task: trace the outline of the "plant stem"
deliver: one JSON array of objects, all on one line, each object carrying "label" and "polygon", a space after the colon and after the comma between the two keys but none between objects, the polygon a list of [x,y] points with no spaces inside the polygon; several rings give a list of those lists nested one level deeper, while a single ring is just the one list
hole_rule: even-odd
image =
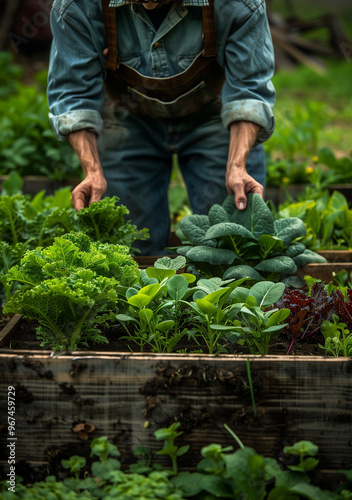
[{"label": "plant stem", "polygon": [[247,358],[247,374],[250,388],[251,396],[253,411],[254,416],[256,417],[257,413],[256,411],[256,407],[254,395],[254,391],[252,381],[251,373],[250,362],[249,358]]},{"label": "plant stem", "polygon": [[225,429],[226,429],[235,440],[237,442],[241,449],[244,449],[244,446],[242,442],[234,432],[233,432],[231,428],[226,425],[228,424],[224,424]]}]

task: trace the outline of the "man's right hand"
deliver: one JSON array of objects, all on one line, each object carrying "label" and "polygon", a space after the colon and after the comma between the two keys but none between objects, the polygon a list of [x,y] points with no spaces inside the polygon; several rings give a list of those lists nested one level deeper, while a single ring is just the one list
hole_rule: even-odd
[{"label": "man's right hand", "polygon": [[107,185],[100,162],[97,146],[96,134],[87,130],[79,130],[69,134],[68,139],[79,159],[86,178],[72,191],[71,200],[72,204],[77,211],[88,206],[92,203],[100,200],[106,191]]},{"label": "man's right hand", "polygon": [[87,175],[85,179],[72,191],[71,202],[76,211],[88,207],[92,203],[99,201],[102,197],[106,191],[107,187],[107,183],[105,177],[102,175],[96,175]]}]

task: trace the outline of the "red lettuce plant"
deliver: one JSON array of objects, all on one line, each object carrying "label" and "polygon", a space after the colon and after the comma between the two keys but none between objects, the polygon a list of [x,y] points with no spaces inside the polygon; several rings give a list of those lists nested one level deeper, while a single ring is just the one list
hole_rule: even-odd
[{"label": "red lettuce plant", "polygon": [[[295,342],[304,340],[316,333],[320,331],[321,325],[325,320],[329,320],[333,314],[339,315],[339,308],[344,311],[344,298],[342,293],[334,292],[328,293],[323,282],[315,282],[309,294],[301,290],[286,288],[281,299],[273,306],[280,309],[285,308],[290,309],[290,314],[286,320],[288,324],[283,330],[283,334],[286,334],[292,340],[286,354],[289,354]],[[349,322],[352,324],[352,300],[349,305],[349,310],[351,318]]]}]

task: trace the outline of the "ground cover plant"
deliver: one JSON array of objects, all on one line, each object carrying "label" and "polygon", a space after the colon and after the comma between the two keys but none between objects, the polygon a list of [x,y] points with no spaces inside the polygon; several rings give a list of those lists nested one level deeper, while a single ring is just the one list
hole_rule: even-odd
[{"label": "ground cover plant", "polygon": [[292,284],[298,279],[289,277],[296,272],[297,268],[313,262],[327,262],[324,258],[309,250],[297,239],[302,239],[306,234],[306,229],[302,220],[296,217],[288,217],[275,220],[269,208],[259,194],[249,194],[246,210],[241,211],[237,210],[232,196],[228,196],[222,205],[213,205],[209,211],[208,215],[191,215],[180,220],[177,232],[182,241],[183,245],[177,249],[177,253],[185,256],[187,260],[196,270],[206,277],[221,276],[224,280],[248,277],[256,281],[273,281],[284,280]]},{"label": "ground cover plant", "polygon": [[231,445],[224,448],[218,444],[209,444],[201,449],[202,458],[197,465],[197,472],[179,471],[177,459],[188,451],[189,445],[178,446],[175,441],[182,433],[179,429],[180,423],[176,422],[169,427],[160,429],[154,432],[155,438],[163,443],[163,447],[156,455],[166,455],[171,459],[172,469],[154,463],[150,450],[140,447],[136,449],[136,455],[142,458],[123,472],[119,461],[120,453],[117,447],[109,442],[106,437],[94,438],[91,443],[91,456],[96,460],[87,464],[86,458],[76,455],[67,460],[62,460],[62,466],[71,476],[59,482],[55,476],[48,476],[45,481],[26,486],[17,481],[15,492],[8,489],[7,481],[0,482],[0,500],[14,500],[40,498],[54,498],[58,500],[95,499],[101,498],[108,499],[117,498],[121,500],[144,499],[182,500],[189,498],[196,500],[214,500],[218,498],[260,500],[298,500],[302,498],[310,500],[327,500],[348,499],[352,497],[352,480],[351,471],[342,471],[347,478],[333,491],[323,490],[311,483],[309,473],[316,468],[319,462],[316,458],[319,447],[308,441],[300,441],[291,446],[285,446],[284,451],[287,457],[293,457],[294,462],[284,468],[275,459],[259,455],[254,449],[244,446],[237,436],[225,425],[239,447],[235,452]]}]

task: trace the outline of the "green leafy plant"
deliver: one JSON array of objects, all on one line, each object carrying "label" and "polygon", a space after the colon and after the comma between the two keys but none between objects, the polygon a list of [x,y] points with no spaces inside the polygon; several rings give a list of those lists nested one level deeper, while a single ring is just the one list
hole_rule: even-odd
[{"label": "green leafy plant", "polygon": [[81,175],[81,168],[78,159],[68,142],[58,141],[51,127],[48,115],[48,108],[45,84],[42,86],[42,81],[46,80],[46,72],[37,74],[35,84],[25,85],[20,80],[22,69],[17,65],[12,64],[9,53],[0,52],[0,175],[7,175],[14,170],[22,176],[35,175],[41,175],[60,182],[74,177],[79,179]]},{"label": "green leafy plant", "polygon": [[21,261],[21,265],[12,267],[6,275],[7,282],[18,282],[21,286],[11,297],[4,309],[5,313],[19,313],[28,318],[36,319],[39,323],[37,334],[45,343],[49,342],[54,350],[74,349],[80,344],[87,346],[89,342],[106,342],[96,325],[104,325],[115,318],[114,310],[116,307],[118,286],[129,286],[138,280],[138,267],[130,255],[127,247],[91,242],[88,237],[82,233],[71,233],[55,239],[54,244],[46,249],[40,248],[26,253]]},{"label": "green leafy plant", "polygon": [[96,203],[91,204],[88,208],[85,208],[76,213],[77,219],[77,229],[87,234],[92,240],[116,244],[125,245],[131,248],[134,240],[145,240],[149,238],[149,234],[146,228],[137,231],[136,226],[125,220],[125,216],[130,213],[126,206],[119,204],[119,198],[115,196],[111,198],[107,197]]},{"label": "green leafy plant", "polygon": [[157,452],[158,455],[166,455],[170,457],[172,464],[172,472],[176,475],[178,471],[177,462],[177,458],[185,454],[191,446],[187,445],[179,447],[174,443],[175,439],[184,433],[176,430],[181,426],[180,422],[175,422],[169,427],[160,429],[154,432],[155,439],[164,441],[164,445],[162,449]]},{"label": "green leafy plant", "polygon": [[266,152],[271,153],[276,152],[282,154],[283,158],[291,159],[298,156],[302,158],[303,155],[310,156],[315,155],[318,149],[320,131],[326,122],[326,107],[325,103],[311,100],[306,100],[292,106],[289,111],[282,115],[274,134],[266,146]]},{"label": "green leafy plant", "polygon": [[327,262],[324,258],[309,250],[301,243],[295,240],[303,238],[306,234],[305,224],[297,217],[282,218],[276,221],[263,199],[257,194],[249,194],[246,210],[238,211],[234,203],[233,196],[229,196],[222,205],[214,205],[210,210],[208,216],[202,215],[191,215],[180,220],[178,227],[178,234],[185,245],[177,249],[178,254],[186,256],[188,262],[202,274],[208,277],[221,275],[224,280],[248,277],[256,281],[268,280],[273,281],[281,280],[294,274],[300,266],[313,262]]},{"label": "green leafy plant", "polygon": [[352,211],[349,207],[346,199],[339,191],[334,191],[331,196],[326,190],[314,199],[308,199],[296,203],[283,205],[280,209],[277,215],[278,219],[290,217],[296,217],[300,219],[304,222],[307,232],[301,241],[310,249],[319,250],[329,249],[333,250],[338,249],[342,250],[352,248]]},{"label": "green leafy plant", "polygon": [[[156,454],[170,456],[172,464],[172,470],[167,469],[158,464],[146,470],[144,474],[128,471],[122,472],[120,462],[116,459],[120,454],[116,446],[109,443],[106,437],[94,438],[91,444],[91,456],[97,456],[98,460],[92,463],[89,477],[85,458],[77,456],[62,461],[63,468],[70,471],[73,476],[58,482],[55,476],[48,476],[45,480],[26,487],[17,477],[16,493],[8,490],[7,481],[0,482],[0,500],[29,500],[33,498],[54,498],[58,500],[91,500],[117,498],[124,500],[183,500],[189,498],[196,500],[234,499],[245,498],[249,500],[297,500],[301,498],[312,500],[334,500],[351,498],[352,476],[350,470],[342,471],[347,479],[334,491],[323,490],[312,484],[307,473],[317,467],[318,461],[315,457],[319,447],[308,441],[301,441],[283,449],[286,454],[298,457],[299,461],[298,465],[288,465],[284,471],[274,459],[260,455],[251,448],[244,446],[236,435],[229,427],[224,425],[241,448],[233,452],[233,446],[222,447],[218,444],[210,444],[201,449],[202,458],[198,463],[196,472],[178,471],[177,459],[188,451],[189,445],[177,446],[174,441],[183,433],[178,431],[180,423],[176,422],[169,427],[157,430],[154,434],[157,440],[163,441],[163,448]],[[139,464],[134,464],[129,468],[138,469]],[[143,454],[151,452],[144,449]]]},{"label": "green leafy plant", "polygon": [[231,313],[234,307],[231,297],[233,290],[245,281],[245,278],[235,281],[231,280],[224,282],[220,279],[213,278],[208,280],[199,279],[196,288],[193,292],[193,301],[183,303],[190,308],[193,312],[189,319],[190,326],[193,327],[192,333],[195,338],[199,338],[204,341],[208,349],[209,354],[224,352],[224,348],[219,344],[219,340],[223,338],[226,333],[230,332],[234,333],[235,329],[231,323]]},{"label": "green leafy plant", "polygon": [[332,316],[332,321],[324,321],[321,326],[321,331],[324,337],[325,341],[325,345],[318,344],[320,348],[324,349],[328,353],[332,354],[333,356],[337,357],[341,355],[347,357],[352,356],[352,333],[346,327],[346,323],[339,322],[339,318],[336,314]]},{"label": "green leafy plant", "polygon": [[245,288],[237,288],[232,295],[237,298],[237,302],[233,307],[231,311],[231,316],[235,318],[233,322],[233,328],[234,332],[227,333],[226,337],[233,342],[246,342],[252,354],[259,353],[263,355],[268,354],[270,340],[279,336],[284,327],[288,325],[281,323],[286,319],[290,313],[289,309],[284,309],[272,308],[272,305],[280,299],[286,286],[282,283],[260,282],[251,287],[249,290]]},{"label": "green leafy plant", "polygon": [[[31,199],[27,196],[20,194],[9,194],[0,196],[0,283],[1,287],[0,292],[1,299],[8,301],[10,296],[14,289],[14,285],[7,282],[4,277],[12,265],[18,265],[26,250],[34,249],[38,247],[46,247],[52,244],[55,238],[74,231],[86,233],[92,240],[120,245],[127,245],[131,254],[135,250],[132,246],[134,241],[141,239],[147,239],[149,235],[147,229],[137,230],[136,226],[125,220],[128,210],[124,205],[120,205],[117,197],[103,199],[78,213],[73,209],[70,200],[71,194],[68,188],[57,190],[54,195],[46,196],[44,191],[39,192]],[[13,182],[17,183],[16,179],[11,179]]]},{"label": "green leafy plant", "polygon": [[296,465],[287,465],[288,469],[295,471],[302,472],[307,472],[315,469],[319,462],[319,460],[313,458],[318,454],[319,447],[308,441],[300,441],[291,446],[284,446],[284,454],[289,455],[297,456],[299,459],[299,463]]},{"label": "green leafy plant", "polygon": [[175,273],[185,265],[185,260],[182,256],[174,259],[164,257],[157,260],[153,267],[141,271],[140,283],[127,289],[123,296],[129,309],[125,312],[117,314],[116,319],[124,326],[129,336],[124,338],[137,344],[142,353],[146,345],[158,352],[172,352],[176,345],[187,332],[184,326],[185,320],[182,316],[182,300],[185,296],[190,294],[189,284],[195,281],[196,277],[188,273],[177,274]]}]

